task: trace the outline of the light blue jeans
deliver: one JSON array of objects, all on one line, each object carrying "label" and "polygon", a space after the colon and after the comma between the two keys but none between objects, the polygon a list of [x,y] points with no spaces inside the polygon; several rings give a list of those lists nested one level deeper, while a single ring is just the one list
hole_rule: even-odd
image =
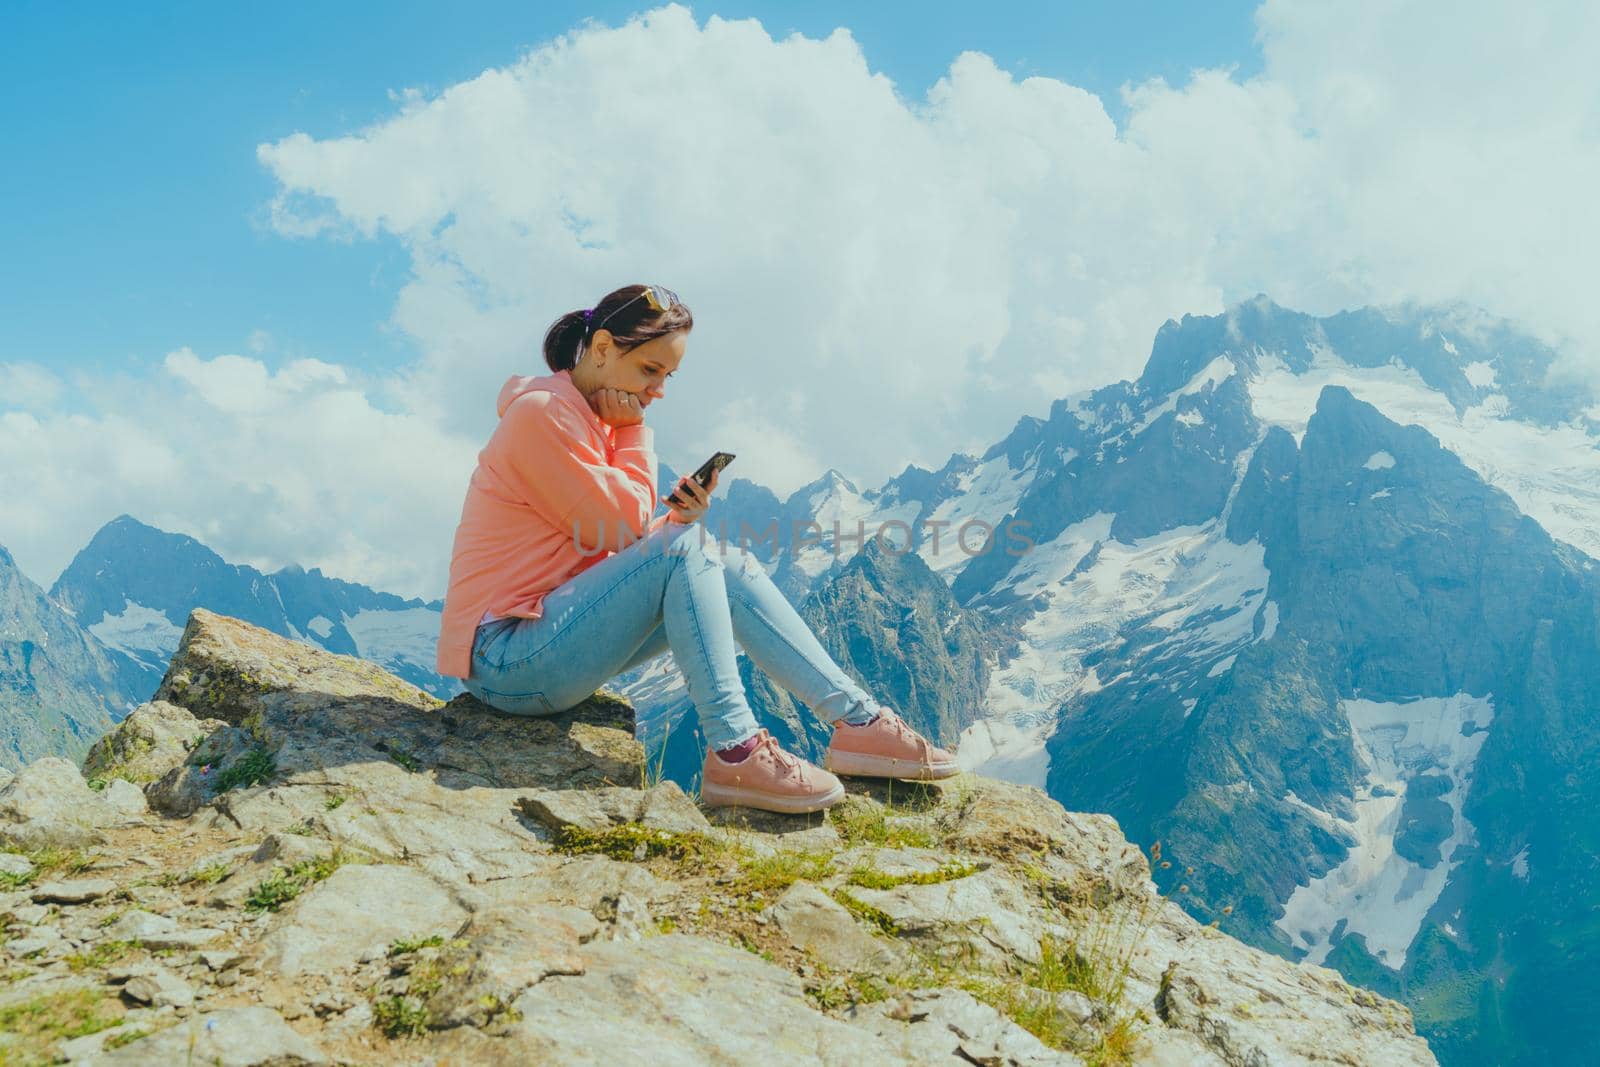
[{"label": "light blue jeans", "polygon": [[754,556],[736,545],[722,545],[699,524],[670,523],[583,571],[547,595],[539,619],[506,618],[478,626],[466,689],[483,702],[507,713],[534,716],[557,714],[579,703],[610,678],[670,648],[684,678],[708,747],[721,750],[753,736],[759,730],[737,672],[735,640],[760,669],[825,721],[866,722],[880,706],[833,661]]}]

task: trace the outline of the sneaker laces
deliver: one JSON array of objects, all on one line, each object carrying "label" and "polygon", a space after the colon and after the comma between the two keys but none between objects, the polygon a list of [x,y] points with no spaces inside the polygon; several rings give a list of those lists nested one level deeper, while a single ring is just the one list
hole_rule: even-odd
[{"label": "sneaker laces", "polygon": [[798,757],[784,750],[770,733],[763,730],[756,751],[766,750],[770,752],[775,762],[783,772],[784,777],[796,777],[803,773],[801,763]]},{"label": "sneaker laces", "polygon": [[894,711],[885,708],[879,713],[885,718],[888,725],[895,730],[902,739],[908,739],[914,742],[920,754],[925,758],[931,754],[932,743],[918,733]]}]

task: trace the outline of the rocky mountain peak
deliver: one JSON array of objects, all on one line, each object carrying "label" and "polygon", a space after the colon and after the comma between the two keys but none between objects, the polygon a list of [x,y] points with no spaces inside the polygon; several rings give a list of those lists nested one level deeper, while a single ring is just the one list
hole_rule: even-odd
[{"label": "rocky mountain peak", "polygon": [[673,784],[651,784],[627,703],[602,692],[564,715],[532,720],[501,716],[463,696],[445,705],[373,665],[292,642],[238,620],[196,611],[167,670],[160,701],[142,706],[93,749],[85,771],[54,757],[28,765],[0,789],[0,916],[8,930],[0,1013],[31,1021],[5,1048],[22,1059],[132,1065],[194,1058],[256,1065],[384,1061],[506,1063],[716,1062],[769,1057],[779,1042],[784,1063],[999,1064],[1301,1062],[1434,1063],[1403,1007],[1348,985],[1333,972],[1260,953],[1193,919],[1151,884],[1151,864],[1107,816],[1069,813],[1037,790],[969,777],[926,787],[852,783],[850,797],[824,818],[702,809]]}]

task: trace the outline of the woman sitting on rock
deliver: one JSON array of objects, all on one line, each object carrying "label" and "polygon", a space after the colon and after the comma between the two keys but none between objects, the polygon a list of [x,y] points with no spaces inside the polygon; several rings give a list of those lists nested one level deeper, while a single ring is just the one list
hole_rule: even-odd
[{"label": "woman sitting on rock", "polygon": [[[454,543],[438,653],[439,672],[463,679],[469,693],[512,715],[551,715],[575,706],[611,677],[670,649],[685,680],[707,743],[701,794],[708,805],[740,805],[782,812],[815,811],[841,800],[844,788],[834,774],[915,779],[943,778],[958,772],[953,755],[933,745],[855,684],[829,656],[753,555],[737,547],[720,550],[698,521],[708,509],[710,490],[685,477],[655,519],[657,464],[644,414],[683,360],[693,321],[688,308],[663,287],[634,285],[614,290],[591,309],[565,314],[549,328],[543,344],[551,375],[510,378],[498,396],[499,423],[483,451],[471,479]],[[735,665],[735,640],[756,665],[834,727],[823,770],[786,751],[755,721]]]}]

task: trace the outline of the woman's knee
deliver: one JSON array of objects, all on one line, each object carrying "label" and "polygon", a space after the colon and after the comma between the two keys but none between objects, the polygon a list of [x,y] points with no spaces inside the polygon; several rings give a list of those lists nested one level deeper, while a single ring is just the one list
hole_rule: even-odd
[{"label": "woman's knee", "polygon": [[712,539],[708,537],[700,523],[682,524],[681,531],[672,528],[681,524],[669,523],[662,527],[663,534],[660,549],[679,566],[698,572],[710,568],[722,568],[725,564]]},{"label": "woman's knee", "polygon": [[771,582],[766,568],[759,556],[745,548],[734,544],[721,545],[719,551],[720,560],[725,569],[729,581],[747,585],[752,583]]}]

